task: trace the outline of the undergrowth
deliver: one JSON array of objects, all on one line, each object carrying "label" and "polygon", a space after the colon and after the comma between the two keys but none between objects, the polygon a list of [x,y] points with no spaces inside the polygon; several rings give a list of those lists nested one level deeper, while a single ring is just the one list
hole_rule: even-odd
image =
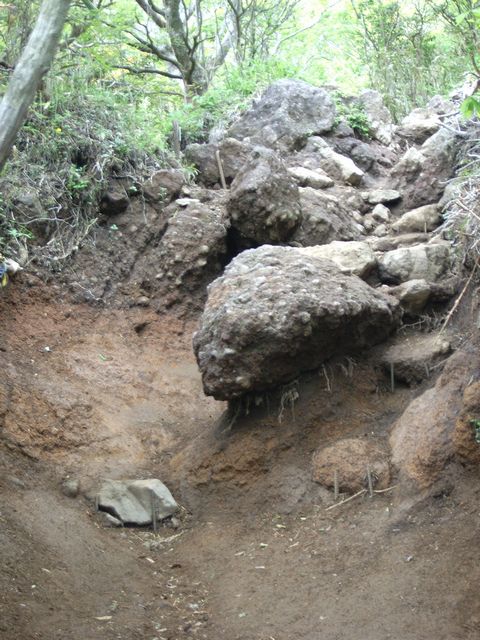
[{"label": "undergrowth", "polygon": [[99,90],[88,92],[65,91],[65,86],[45,100],[36,102],[18,136],[10,159],[0,179],[0,251],[20,258],[23,263],[33,259],[50,266],[60,262],[75,252],[97,220],[99,201],[112,177],[128,178],[133,183],[141,181],[167,161],[165,131],[158,127],[147,127],[145,110],[132,107],[128,95]]},{"label": "undergrowth", "polygon": [[371,131],[369,119],[362,104],[350,101],[339,92],[335,92],[334,94],[336,109],[336,116],[335,125],[338,126],[343,121],[347,123],[353,130],[356,136],[363,139],[367,139],[371,138]]},{"label": "undergrowth", "polygon": [[456,247],[459,261],[468,267],[472,266],[480,260],[480,122],[475,119],[463,124],[463,133],[467,135],[466,141],[459,155],[458,162],[459,167],[455,178],[451,180],[447,188],[450,192],[449,200],[444,211],[444,228],[446,236],[451,239]]}]

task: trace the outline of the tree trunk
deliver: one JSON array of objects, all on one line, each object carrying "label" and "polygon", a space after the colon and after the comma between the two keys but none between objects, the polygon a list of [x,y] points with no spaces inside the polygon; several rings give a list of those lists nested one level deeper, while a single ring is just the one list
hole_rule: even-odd
[{"label": "tree trunk", "polygon": [[11,76],[6,92],[0,104],[0,173],[3,168],[8,157],[16,135],[25,120],[29,108],[35,97],[36,92],[44,75],[51,66],[67,15],[71,0],[43,0],[35,26]]}]

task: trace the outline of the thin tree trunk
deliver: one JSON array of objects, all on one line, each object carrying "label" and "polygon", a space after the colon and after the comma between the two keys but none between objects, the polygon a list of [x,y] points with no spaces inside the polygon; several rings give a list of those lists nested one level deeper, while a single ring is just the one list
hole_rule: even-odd
[{"label": "thin tree trunk", "polygon": [[0,171],[3,169],[18,131],[24,122],[29,108],[35,97],[36,92],[44,75],[50,69],[67,15],[72,0],[43,0],[35,26],[11,76],[6,92],[0,104]]}]

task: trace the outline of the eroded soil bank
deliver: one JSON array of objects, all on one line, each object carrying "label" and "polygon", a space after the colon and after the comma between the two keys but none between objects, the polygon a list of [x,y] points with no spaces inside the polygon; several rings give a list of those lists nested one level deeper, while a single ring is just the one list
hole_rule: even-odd
[{"label": "eroded soil bank", "polygon": [[[4,381],[2,385],[0,529],[2,568],[0,575],[0,637],[9,640],[177,639],[194,637],[212,640],[366,639],[471,639],[480,637],[480,607],[476,593],[480,570],[477,563],[479,486],[476,471],[452,464],[432,491],[411,495],[393,478],[391,491],[360,497],[333,508],[333,493],[312,481],[311,456],[317,447],[351,435],[385,443],[392,423],[432,379],[412,388],[397,385],[394,393],[371,353],[358,360],[332,362],[318,373],[307,374],[298,381],[299,400],[292,406],[273,395],[268,407],[254,410],[231,426],[222,416],[226,406],[205,397],[190,345],[195,322],[141,308],[118,310],[71,304],[60,290],[20,279],[1,300],[2,333],[0,351]],[[102,478],[161,477],[182,505],[179,529],[162,528],[157,535],[145,529],[108,529],[94,508],[93,495]],[[61,483],[67,477],[78,479],[82,490],[76,500],[61,494]]]}]

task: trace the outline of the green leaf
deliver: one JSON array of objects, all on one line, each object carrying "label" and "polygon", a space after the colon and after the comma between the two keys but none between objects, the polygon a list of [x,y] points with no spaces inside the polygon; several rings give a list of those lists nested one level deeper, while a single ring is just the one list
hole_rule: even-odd
[{"label": "green leaf", "polygon": [[461,114],[466,118],[471,118],[480,114],[480,100],[472,96],[465,99],[462,103],[460,107]]}]

